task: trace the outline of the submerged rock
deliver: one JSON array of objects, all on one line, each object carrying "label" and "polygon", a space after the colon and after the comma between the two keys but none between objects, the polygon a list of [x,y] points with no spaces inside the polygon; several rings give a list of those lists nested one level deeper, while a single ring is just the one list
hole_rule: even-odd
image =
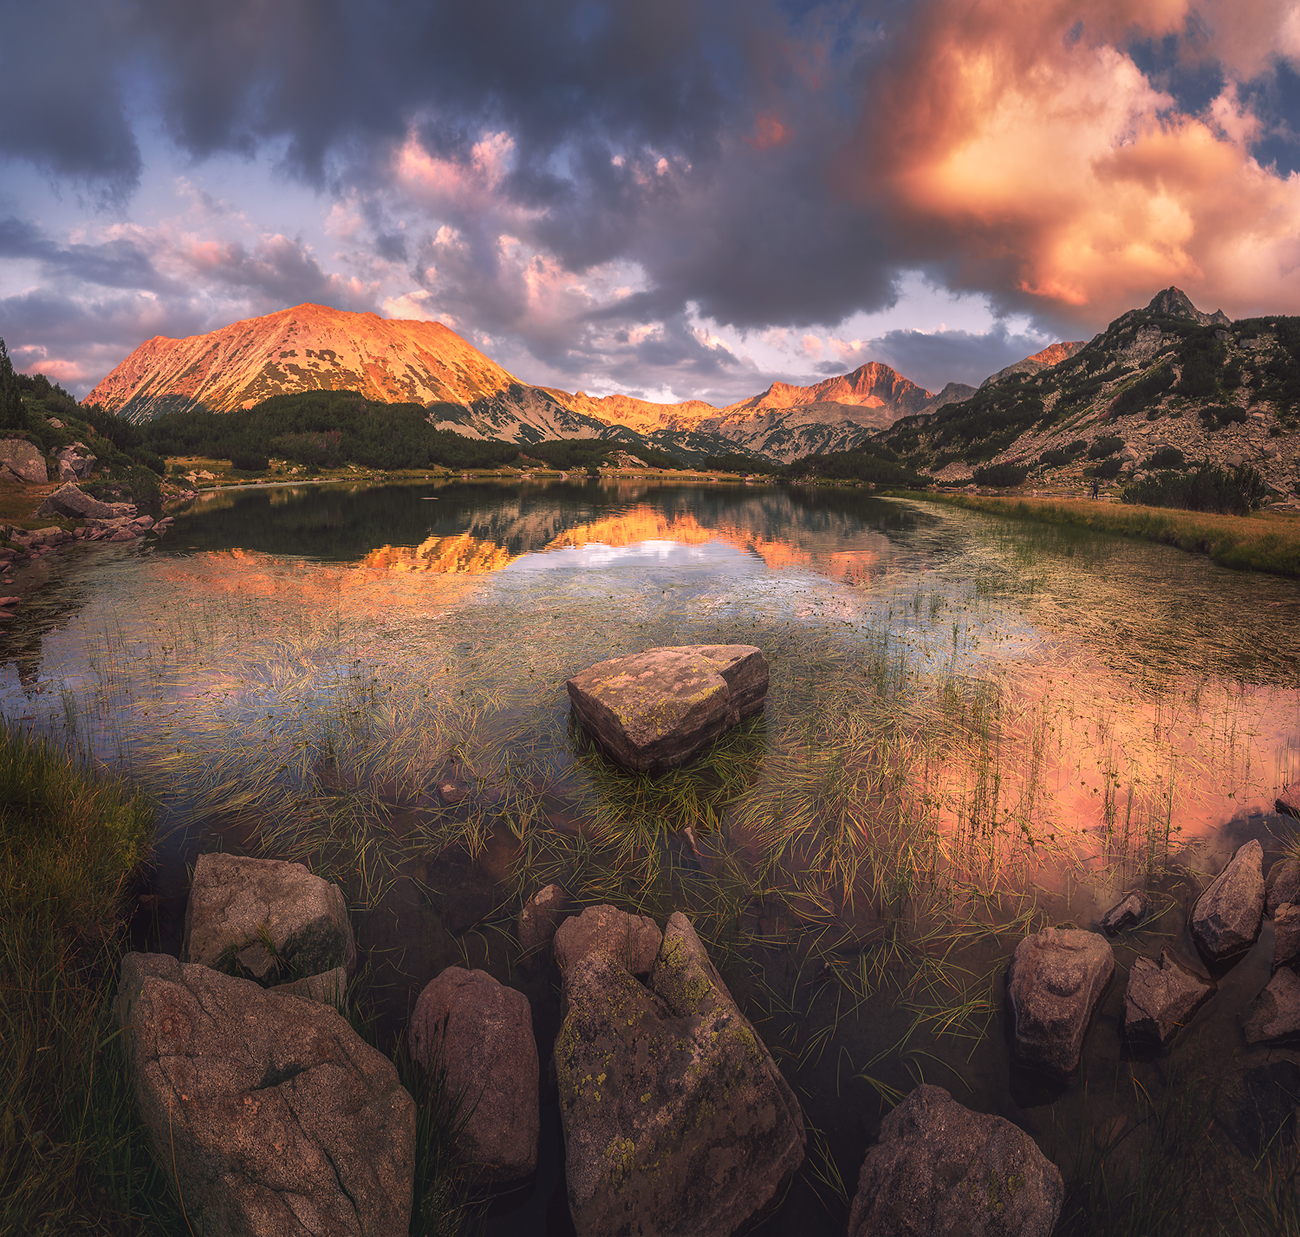
[{"label": "submerged rock", "polygon": [[645,652],[600,663],[567,680],[574,714],[599,745],[616,762],[629,770],[653,772],[674,768],[686,762],[720,734],[762,709],[768,687],[768,665],[760,649],[746,645],[700,645],[649,649]]},{"label": "submerged rock", "polygon": [[1294,1137],[1295,1113],[1300,1104],[1300,1065],[1283,1054],[1270,1053],[1258,1064],[1244,1066],[1225,1075],[1215,1096],[1214,1107],[1215,1116],[1246,1155],[1256,1158],[1270,1147],[1280,1151]]},{"label": "submerged rock", "polygon": [[356,949],[342,889],[312,874],[301,864],[212,853],[198,857],[185,918],[181,960],[216,967],[234,962],[260,982],[313,975],[343,967],[350,971],[356,966]]},{"label": "submerged rock", "polygon": [[1284,966],[1295,967],[1300,961],[1300,905],[1287,902],[1277,906],[1274,917],[1275,943],[1273,965],[1275,970]]},{"label": "submerged rock", "polygon": [[1130,971],[1125,997],[1124,1027],[1130,1042],[1147,1044],[1164,1048],[1169,1044],[1176,1033],[1217,990],[1217,985],[1180,963],[1166,947],[1161,951],[1159,963],[1143,957],[1136,959]]},{"label": "submerged rock", "polygon": [[524,953],[529,953],[551,942],[569,909],[570,904],[567,894],[559,884],[549,884],[539,891],[523,906],[518,917],[517,932],[520,949]]},{"label": "submerged rock", "polygon": [[134,1077],[137,1103],[163,1176],[180,1191],[192,1229],[212,1237],[276,1237],[306,1233],[353,1234],[363,1237],[405,1237],[409,1228],[415,1153],[415,1105],[386,1056],[364,1043],[336,1010],[164,955],[131,953],[124,958],[116,1008]]},{"label": "submerged rock", "polygon": [[1083,930],[1048,928],[1021,941],[1014,952],[1008,984],[1008,997],[1012,1014],[1014,1056],[1021,1065],[1064,1080],[1071,1080],[1078,1071],[1084,1039],[1092,1014],[1114,972],[1114,953],[1108,941],[1100,934]]},{"label": "submerged rock", "polygon": [[661,947],[663,936],[655,921],[645,916],[634,916],[607,905],[584,909],[581,915],[565,919],[554,936],[554,949],[557,965],[565,978],[581,959],[594,952],[604,952],[612,957],[633,976],[645,976],[651,972]]},{"label": "submerged rock", "polygon": [[1259,994],[1247,1009],[1243,1030],[1246,1041],[1251,1046],[1287,1043],[1300,1037],[1300,977],[1287,967],[1275,972],[1266,988]]},{"label": "submerged rock", "polygon": [[1132,890],[1103,916],[1101,927],[1107,934],[1113,936],[1144,921],[1151,914],[1152,900],[1145,891]]},{"label": "submerged rock", "polygon": [[1224,961],[1244,952],[1257,938],[1262,920],[1265,896],[1262,846],[1253,838],[1237,850],[1223,871],[1198,898],[1191,913],[1189,926],[1193,940],[1202,954],[1212,962]]},{"label": "submerged rock", "polygon": [[528,1176],[536,1169],[539,1126],[538,1056],[529,1002],[523,993],[503,985],[483,971],[448,967],[427,985],[417,1001],[408,1032],[413,1058],[428,1069],[440,1058],[452,1090],[470,1113],[460,1137],[460,1148],[480,1182],[508,1182]]},{"label": "submerged rock", "polygon": [[565,1143],[568,1198],[579,1237],[633,1233],[722,1237],[752,1228],[778,1203],[786,1183],[804,1158],[805,1134],[800,1105],[766,1049],[722,983],[685,915],[672,914],[647,988],[607,951],[595,948],[571,962],[564,976],[568,1011],[554,1049]]},{"label": "submerged rock", "polygon": [[1265,884],[1265,910],[1270,915],[1275,914],[1279,906],[1284,903],[1300,901],[1300,859],[1280,859],[1270,867]]},{"label": "submerged rock", "polygon": [[848,1228],[848,1237],[915,1237],[920,1234],[980,1234],[984,1237],[1050,1237],[1065,1197],[1062,1175],[1029,1135],[1002,1117],[973,1112],[954,1101],[944,1088],[925,1084],[914,1089],[883,1121],[878,1143],[869,1149],[862,1164]]}]

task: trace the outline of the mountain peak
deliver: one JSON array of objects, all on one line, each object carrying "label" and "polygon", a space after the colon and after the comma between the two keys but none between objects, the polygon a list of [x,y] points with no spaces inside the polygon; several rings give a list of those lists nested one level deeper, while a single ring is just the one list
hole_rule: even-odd
[{"label": "mountain peak", "polygon": [[1147,307],[1147,312],[1169,317],[1189,318],[1201,325],[1230,325],[1231,321],[1220,309],[1211,315],[1198,310],[1186,293],[1173,285],[1155,295]]}]

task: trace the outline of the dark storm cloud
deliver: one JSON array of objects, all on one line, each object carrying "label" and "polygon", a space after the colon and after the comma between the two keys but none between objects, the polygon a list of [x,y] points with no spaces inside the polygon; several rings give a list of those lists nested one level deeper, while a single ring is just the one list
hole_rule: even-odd
[{"label": "dark storm cloud", "polygon": [[80,244],[61,245],[44,236],[33,224],[11,217],[0,221],[0,258],[32,259],[40,263],[48,275],[107,287],[141,289],[153,291],[176,291],[176,284],[158,273],[148,252],[136,242],[124,239],[97,244]]},{"label": "dark storm cloud", "polygon": [[5,5],[0,26],[0,154],[25,159],[53,177],[89,187],[93,196],[106,204],[123,202],[137,185],[142,168],[141,153],[127,113],[118,78],[123,54],[122,31],[109,4],[82,4],[72,0],[43,0],[39,3]]}]

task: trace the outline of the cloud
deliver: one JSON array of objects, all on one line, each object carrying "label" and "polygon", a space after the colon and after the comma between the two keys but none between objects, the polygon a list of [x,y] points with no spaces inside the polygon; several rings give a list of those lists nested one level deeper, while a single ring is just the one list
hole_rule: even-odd
[{"label": "cloud", "polygon": [[1188,59],[1224,54],[1223,72],[1258,72],[1268,40],[1284,36],[1291,16],[1279,5],[1254,4],[1237,14],[1217,7],[1222,30],[1196,26],[1197,10],[1183,0],[1150,0],[1132,5],[933,1],[924,5],[872,92],[840,183],[860,201],[886,210],[902,252],[942,272],[950,286],[990,292],[1003,307],[1026,308],[1061,319],[1099,324],[1171,283],[1232,313],[1300,308],[1300,291],[1292,277],[1300,256],[1300,181],[1260,166],[1249,147],[1262,128],[1230,80],[1202,114],[1189,114],[1148,79],[1125,48],[1126,37],[1182,39]]}]

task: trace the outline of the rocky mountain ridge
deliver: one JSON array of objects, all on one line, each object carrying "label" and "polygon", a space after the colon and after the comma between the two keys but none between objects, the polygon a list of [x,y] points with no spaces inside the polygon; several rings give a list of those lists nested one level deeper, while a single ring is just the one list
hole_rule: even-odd
[{"label": "rocky mountain ridge", "polygon": [[249,407],[271,395],[317,389],[355,390],[370,399],[424,404],[436,426],[471,437],[528,443],[548,438],[615,438],[657,446],[687,458],[737,451],[784,461],[812,452],[848,449],[898,418],[955,397],[950,391],[937,397],[877,361],[806,387],[776,382],[760,394],[722,409],[697,400],[667,406],[623,395],[596,397],[526,384],[440,323],[392,320],[307,304],[178,341],[158,336],[141,345],[94,389],[87,399],[133,422],[145,421],[167,412],[204,409],[220,412]]},{"label": "rocky mountain ridge", "polygon": [[1110,477],[1136,477],[1160,467],[1151,457],[1176,449],[1190,466],[1204,459],[1228,468],[1247,463],[1259,469],[1277,499],[1294,495],[1300,468],[1300,319],[1277,315],[1232,321],[1219,310],[1212,315],[1199,310],[1181,290],[1172,287],[1157,294],[1145,308],[1127,311],[1091,340],[1055,363],[1032,371],[1016,365],[999,373],[968,399],[900,419],[875,437],[910,463],[946,481],[970,480],[977,467],[993,464],[1029,466],[1032,477],[1047,483],[1076,477],[1089,460],[1115,460]]}]

